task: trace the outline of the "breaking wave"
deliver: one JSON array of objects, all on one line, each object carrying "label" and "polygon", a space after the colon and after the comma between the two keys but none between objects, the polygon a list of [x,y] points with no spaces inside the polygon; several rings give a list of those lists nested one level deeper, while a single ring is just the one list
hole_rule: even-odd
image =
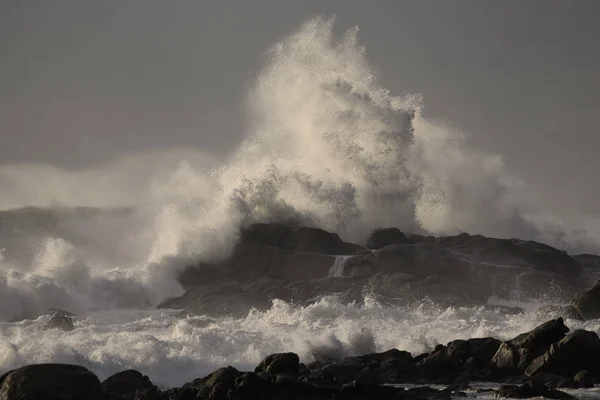
[{"label": "breaking wave", "polygon": [[[366,50],[358,44],[358,28],[336,37],[331,19],[313,18],[273,46],[265,55],[265,62],[247,96],[248,120],[246,137],[236,151],[221,165],[200,151],[175,152],[168,155],[135,155],[116,163],[75,172],[43,166],[0,166],[0,206],[5,209],[28,206],[47,208],[59,206],[130,207],[131,212],[112,218],[71,216],[46,231],[12,231],[9,224],[0,225],[2,243],[10,242],[0,259],[0,321],[31,320],[0,324],[0,367],[6,368],[26,362],[65,361],[80,363],[107,374],[128,367],[138,368],[163,384],[178,384],[227,363],[252,366],[264,355],[278,351],[297,351],[305,359],[316,353],[345,354],[355,348],[383,350],[392,347],[418,351],[455,338],[488,335],[508,337],[533,327],[528,316],[499,316],[483,309],[423,309],[415,311],[368,306],[345,305],[330,299],[304,308],[277,301],[267,313],[253,312],[245,318],[210,321],[199,318],[180,319],[162,311],[145,311],[132,317],[124,311],[94,315],[97,310],[148,308],[167,298],[183,293],[176,280],[177,272],[191,260],[214,260],[228,255],[242,225],[254,222],[296,223],[338,232],[346,240],[362,242],[372,229],[387,225],[418,233],[451,234],[464,231],[492,236],[538,239],[565,249],[596,248],[597,238],[590,234],[570,234],[558,217],[551,219],[529,206],[518,196],[521,182],[508,174],[501,157],[470,150],[465,134],[425,118],[422,99],[417,95],[394,96],[383,87],[367,61]],[[63,308],[82,315],[71,333],[39,332],[47,316],[38,316],[50,307]],[[31,226],[41,223],[34,209],[23,209],[18,218],[32,218]],[[370,332],[359,329],[366,326],[378,327]]]},{"label": "breaking wave", "polygon": [[[0,323],[0,337],[5,339],[0,344],[0,366],[3,370],[34,362],[57,362],[74,363],[88,367],[103,379],[122,370],[132,368],[148,375],[153,382],[164,387],[174,387],[228,365],[245,370],[253,370],[263,357],[273,353],[292,351],[298,353],[302,362],[309,362],[317,358],[328,357],[337,358],[396,348],[411,351],[415,356],[452,340],[491,336],[508,339],[533,328],[543,320],[530,313],[512,315],[487,307],[441,308],[426,302],[417,307],[397,308],[384,307],[375,301],[367,299],[363,305],[341,303],[336,297],[327,297],[309,306],[303,307],[276,300],[270,308],[264,312],[252,311],[244,318],[220,318],[192,317],[182,318],[167,310],[126,311],[122,310],[90,314],[83,317],[75,317],[75,330],[69,332],[41,330],[49,316],[14,323]],[[580,327],[597,332],[600,328],[597,320],[583,324],[573,321],[566,322],[573,329]]]}]

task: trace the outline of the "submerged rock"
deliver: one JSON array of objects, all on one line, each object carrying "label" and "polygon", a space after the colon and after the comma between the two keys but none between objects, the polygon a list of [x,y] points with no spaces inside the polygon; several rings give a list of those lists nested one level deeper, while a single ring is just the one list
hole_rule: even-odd
[{"label": "submerged rock", "polygon": [[57,312],[53,316],[44,326],[43,330],[57,329],[65,331],[71,331],[75,329],[73,324],[72,317],[68,315],[62,313]]}]

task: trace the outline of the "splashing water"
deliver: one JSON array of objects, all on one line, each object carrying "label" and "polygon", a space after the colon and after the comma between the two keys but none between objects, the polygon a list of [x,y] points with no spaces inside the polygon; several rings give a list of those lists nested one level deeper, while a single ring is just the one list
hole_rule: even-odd
[{"label": "splashing water", "polygon": [[[0,323],[0,368],[4,370],[28,363],[49,361],[75,363],[86,366],[103,378],[127,368],[134,368],[148,375],[156,383],[164,387],[176,386],[209,373],[225,365],[231,365],[244,370],[252,370],[264,356],[277,352],[292,351],[300,355],[303,362],[312,361],[316,356],[343,357],[396,348],[411,351],[414,356],[455,339],[492,336],[507,339],[531,329],[542,321],[533,314],[508,315],[484,307],[468,308],[441,308],[423,302],[419,307],[403,308],[383,307],[375,301],[367,301],[362,306],[340,303],[336,297],[327,297],[309,306],[301,307],[276,300],[270,309],[263,312],[252,311],[244,318],[229,318],[211,319],[204,317],[178,317],[176,313],[163,310],[96,312],[83,317],[75,317],[75,330],[68,332],[41,330],[49,316],[13,323]],[[565,321],[572,328],[583,327],[597,332],[600,328],[597,320],[583,324],[573,321]]]},{"label": "splashing water", "polygon": [[[164,299],[182,294],[176,273],[193,260],[216,260],[229,254],[242,226],[252,222],[293,222],[337,232],[346,240],[362,242],[374,227],[397,226],[406,231],[439,234],[465,231],[500,237],[542,238],[553,245],[576,244],[591,237],[565,240],[562,231],[554,235],[548,218],[521,207],[518,197],[519,181],[508,175],[501,158],[468,150],[465,135],[424,118],[420,96],[395,97],[380,85],[367,60],[365,49],[358,44],[356,28],[337,38],[333,32],[333,20],[313,18],[268,50],[266,61],[247,97],[249,115],[246,139],[224,164],[217,165],[202,154],[185,154],[155,169],[145,168],[157,164],[155,159],[134,158],[119,165],[78,173],[28,167],[0,167],[0,186],[15,189],[0,193],[2,207],[32,205],[47,207],[55,205],[133,206],[133,214],[110,221],[74,221],[62,231],[74,231],[86,244],[57,235],[41,236],[31,248],[33,262],[17,262],[0,254],[0,321],[30,318],[19,322],[0,322],[0,370],[34,362],[57,361],[86,365],[103,377],[126,368],[137,368],[162,385],[175,386],[227,364],[252,369],[264,355],[279,351],[297,351],[305,361],[321,353],[340,356],[395,347],[417,353],[453,339],[491,335],[506,339],[533,327],[536,322],[529,313],[513,316],[483,308],[439,308],[424,304],[416,310],[384,307],[373,301],[360,306],[326,298],[305,308],[278,301],[266,312],[253,312],[241,319],[178,318],[173,313],[148,309]],[[66,309],[78,314],[73,332],[40,331],[48,316],[38,316],[50,307]],[[147,184],[130,189],[126,180],[111,188],[110,177],[131,175],[131,181],[142,181]],[[342,274],[344,263],[340,256],[331,272],[334,277]],[[98,182],[97,193],[90,190],[90,182]],[[587,329],[598,330],[598,326],[588,323]]]}]

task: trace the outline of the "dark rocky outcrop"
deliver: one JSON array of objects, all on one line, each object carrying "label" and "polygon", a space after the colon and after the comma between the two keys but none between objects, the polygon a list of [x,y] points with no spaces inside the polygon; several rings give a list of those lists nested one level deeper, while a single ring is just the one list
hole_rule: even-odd
[{"label": "dark rocky outcrop", "polygon": [[529,332],[521,334],[513,339],[502,343],[493,357],[490,362],[491,366],[496,370],[499,375],[510,376],[524,373],[532,361],[537,357],[544,353],[552,344],[557,342],[564,338],[569,329],[565,326],[562,318],[558,318],[547,322]]},{"label": "dark rocky outcrop", "polygon": [[551,344],[547,350],[532,361],[525,371],[526,375],[533,375],[541,373],[550,373],[566,377],[573,377],[582,370],[587,370],[594,374],[600,373],[600,339],[595,332],[581,330],[577,330],[563,337],[560,341]]},{"label": "dark rocky outcrop", "polygon": [[135,370],[127,370],[118,373],[111,376],[101,383],[101,390],[111,399],[124,399],[149,400],[153,398],[159,398],[159,389],[152,383],[148,377]]},{"label": "dark rocky outcrop", "polygon": [[377,229],[371,233],[366,243],[366,247],[371,250],[376,250],[389,245],[394,244],[405,244],[410,242],[406,235],[401,231],[397,228],[384,228],[380,229]]},{"label": "dark rocky outcrop", "polygon": [[[397,228],[385,228],[374,231],[367,241],[367,248],[345,242],[336,234],[315,228],[277,224],[252,224],[241,230],[239,241],[228,258],[217,263],[199,263],[185,269],[178,279],[188,292],[182,297],[165,302],[162,307],[182,308],[192,313],[244,315],[253,307],[261,309],[269,306],[274,298],[301,303],[313,300],[323,295],[336,293],[347,299],[357,299],[366,286],[383,301],[401,298],[405,300],[427,298],[445,305],[484,305],[491,294],[506,298],[541,298],[553,303],[568,301],[586,286],[580,277],[582,267],[579,262],[564,252],[536,242],[513,239],[499,239],[467,234],[441,237],[406,235]],[[580,313],[575,308],[558,310],[548,316],[576,317]],[[228,302],[221,301],[226,293]]]},{"label": "dark rocky outcrop", "polygon": [[262,372],[279,375],[285,375],[297,378],[299,374],[299,358],[297,354],[293,353],[280,353],[271,355],[262,360],[255,370],[258,373]]},{"label": "dark rocky outcrop", "polygon": [[328,232],[321,229],[298,226],[290,226],[279,224],[269,224],[260,223],[253,224],[241,230],[240,242],[246,244],[264,245],[277,247],[283,249],[301,252],[329,255],[339,255],[352,254],[365,250],[361,246],[354,244],[344,242],[337,234]]},{"label": "dark rocky outcrop", "polygon": [[0,400],[54,400],[58,399],[65,400],[106,400],[102,392],[100,382],[95,374],[80,366],[61,364],[36,364],[26,366],[9,372],[0,378]]}]

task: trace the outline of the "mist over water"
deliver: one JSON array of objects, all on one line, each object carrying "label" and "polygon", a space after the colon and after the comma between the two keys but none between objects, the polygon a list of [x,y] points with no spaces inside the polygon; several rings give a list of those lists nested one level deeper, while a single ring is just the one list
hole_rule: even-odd
[{"label": "mist over water", "polygon": [[[74,172],[46,166],[20,165],[0,166],[0,208],[84,206],[105,208],[128,207],[128,212],[112,218],[63,217],[60,228],[80,241],[44,234],[34,238],[16,235],[27,256],[21,260],[0,255],[0,306],[1,368],[48,360],[78,362],[106,375],[128,367],[138,368],[165,385],[179,384],[228,363],[250,367],[270,352],[295,350],[306,360],[316,351],[350,353],[358,348],[382,350],[393,347],[422,352],[437,343],[461,337],[496,335],[508,337],[534,326],[530,317],[506,317],[478,309],[447,309],[389,310],[375,303],[362,308],[328,299],[305,309],[278,301],[267,313],[254,312],[243,319],[222,319],[200,324],[197,318],[183,320],[163,312],[129,315],[131,321],[120,321],[118,314],[90,315],[102,310],[151,308],[164,299],[184,293],[176,278],[178,271],[193,260],[216,260],[229,255],[241,226],[254,222],[286,222],[318,227],[339,233],[345,240],[362,242],[374,228],[396,226],[407,232],[434,234],[478,233],[490,236],[534,239],[572,251],[595,250],[598,242],[591,225],[582,233],[521,195],[522,181],[508,173],[501,156],[470,150],[466,134],[425,118],[419,94],[393,95],[381,86],[368,61],[366,51],[358,42],[358,28],[336,37],[332,19],[314,18],[267,50],[265,62],[247,96],[248,120],[245,141],[223,162],[197,150],[179,150],[131,155],[114,163]],[[45,317],[37,317],[51,306],[82,314],[73,333],[39,332]],[[15,323],[5,322],[28,317],[32,319]],[[361,326],[379,327],[364,333]],[[35,350],[28,337],[36,337]]]}]

